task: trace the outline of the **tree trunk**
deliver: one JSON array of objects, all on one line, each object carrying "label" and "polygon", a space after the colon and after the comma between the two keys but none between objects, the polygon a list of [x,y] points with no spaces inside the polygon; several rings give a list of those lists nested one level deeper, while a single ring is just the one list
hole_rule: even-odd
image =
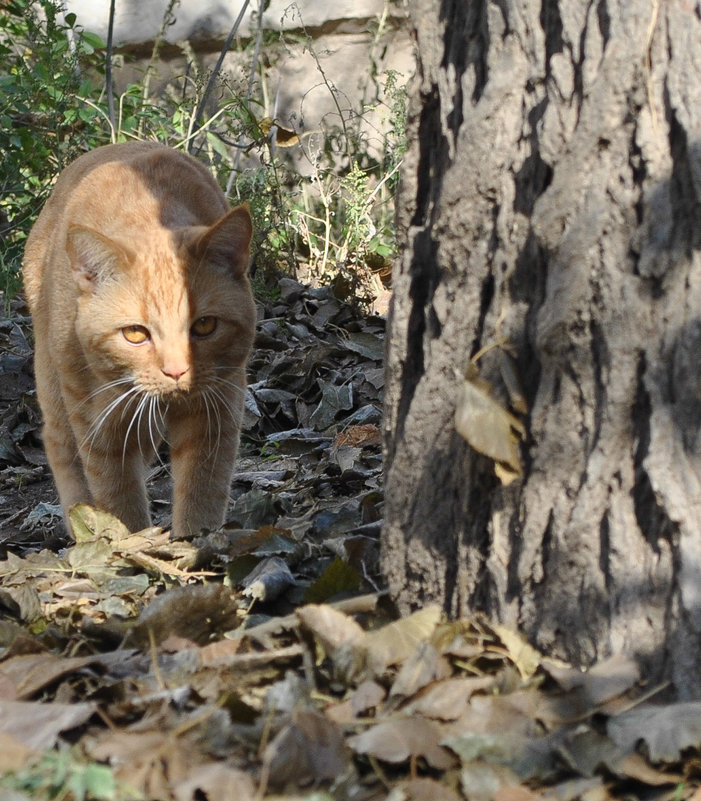
[{"label": "tree trunk", "polygon": [[[412,98],[399,218],[406,251],[395,272],[389,341],[385,439],[387,474],[383,565],[391,592],[403,611],[436,600],[453,616],[481,611],[521,629],[543,651],[585,665],[616,651],[637,655],[650,681],[672,679],[679,697],[701,696],[701,40],[701,3],[685,0],[578,3],[565,0],[418,0],[411,5],[420,63]],[[469,384],[520,419],[525,428],[510,468],[522,474],[509,483],[509,468],[472,447],[455,429],[455,410],[468,369],[480,376]],[[508,391],[508,360],[512,359],[523,391]]]}]

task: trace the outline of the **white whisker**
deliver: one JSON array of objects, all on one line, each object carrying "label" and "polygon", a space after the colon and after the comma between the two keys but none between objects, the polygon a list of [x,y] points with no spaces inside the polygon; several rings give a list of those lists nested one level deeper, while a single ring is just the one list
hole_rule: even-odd
[{"label": "white whisker", "polygon": [[211,383],[214,385],[227,387],[245,395],[245,391],[246,387],[241,385],[239,382],[231,380],[226,379],[219,376],[213,376],[211,379]]},{"label": "white whisker", "polygon": [[[233,388],[241,392],[240,387],[226,383],[223,389],[215,384],[223,383],[219,381],[209,386],[207,392],[216,399],[216,406],[218,414],[220,409],[225,411],[236,429],[240,429],[242,421],[241,411],[237,413],[236,406],[232,403],[230,398],[225,394]],[[219,429],[221,433],[221,419],[219,419]]]},{"label": "white whisker", "polygon": [[125,377],[111,381],[98,387],[82,400],[76,408],[78,410],[102,393],[122,385],[126,385],[133,386],[133,380]]},{"label": "white whisker", "polygon": [[[165,470],[166,474],[172,477],[171,471],[162,459],[158,449],[159,441],[165,438],[164,432],[161,427],[164,427],[163,411],[161,407],[160,400],[156,397],[151,397],[149,405],[148,416],[148,426],[150,442],[156,459],[159,465]],[[154,428],[156,436],[157,442],[154,438]],[[157,414],[160,418],[160,425],[157,416]]]},{"label": "white whisker", "polygon": [[125,464],[127,447],[131,430],[135,423],[137,424],[137,440],[139,451],[143,457],[143,452],[141,446],[140,434],[141,422],[141,417],[145,406],[148,402],[149,396],[145,394],[142,394],[136,408],[133,413],[124,437],[124,441],[122,453],[122,463],[123,469]]},{"label": "white whisker", "polygon": [[[85,436],[79,446],[79,451],[83,451],[87,447],[86,463],[89,461],[93,446],[98,436],[103,432],[103,428],[111,414],[122,405],[122,419],[125,411],[135,399],[134,395],[139,392],[138,387],[132,385],[128,390],[122,393],[105,407],[91,424]],[[121,380],[117,382],[112,382],[112,387],[131,382]],[[100,390],[96,390],[91,396],[96,396]],[[114,433],[110,431],[110,436]]]}]

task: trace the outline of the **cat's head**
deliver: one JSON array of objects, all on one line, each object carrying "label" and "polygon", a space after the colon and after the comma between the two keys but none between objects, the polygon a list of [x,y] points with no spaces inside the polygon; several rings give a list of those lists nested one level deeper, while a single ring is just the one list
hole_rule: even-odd
[{"label": "cat's head", "polygon": [[67,249],[78,294],[76,333],[89,364],[104,382],[131,380],[143,393],[170,399],[184,396],[209,384],[229,380],[242,372],[253,338],[255,314],[247,273],[252,226],[248,208],[240,205],[209,226],[189,226],[172,230],[158,226],[108,235],[94,228],[73,223],[68,230]]}]

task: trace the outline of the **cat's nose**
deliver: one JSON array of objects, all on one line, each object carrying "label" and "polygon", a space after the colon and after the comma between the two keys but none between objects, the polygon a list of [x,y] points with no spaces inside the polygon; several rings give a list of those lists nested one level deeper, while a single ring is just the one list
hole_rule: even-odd
[{"label": "cat's nose", "polygon": [[166,376],[173,379],[174,381],[178,382],[183,375],[189,371],[189,365],[180,365],[176,364],[170,365],[166,364],[161,369],[162,373]]}]

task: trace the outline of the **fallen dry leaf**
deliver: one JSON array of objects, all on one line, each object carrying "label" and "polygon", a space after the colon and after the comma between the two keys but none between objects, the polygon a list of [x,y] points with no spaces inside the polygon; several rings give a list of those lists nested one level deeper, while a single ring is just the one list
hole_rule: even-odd
[{"label": "fallen dry leaf", "polygon": [[390,694],[393,698],[408,697],[413,695],[430,683],[438,679],[448,679],[452,673],[452,669],[447,659],[441,655],[432,642],[423,642],[418,645],[410,656],[403,662],[393,683]]},{"label": "fallen dry leaf", "polygon": [[340,703],[331,705],[325,708],[324,714],[335,722],[342,725],[351,723],[364,714],[376,709],[385,700],[386,692],[382,686],[370,679],[362,682],[352,694],[350,698]]},{"label": "fallen dry leaf", "polygon": [[99,663],[100,656],[78,657],[63,657],[50,653],[39,653],[11,657],[0,663],[0,676],[3,680],[2,687],[2,697],[9,700],[27,700],[31,698],[42,689],[64,676],[86,667]]},{"label": "fallen dry leaf", "polygon": [[493,801],[536,801],[543,798],[542,793],[537,793],[523,786],[502,786],[493,794]]},{"label": "fallen dry leaf", "polygon": [[607,733],[625,754],[634,752],[638,743],[642,741],[646,745],[650,760],[654,763],[673,763],[679,759],[682,751],[687,748],[699,748],[701,744],[701,701],[670,704],[665,706],[643,705],[610,718],[607,723]]},{"label": "fallen dry leaf", "polygon": [[129,529],[117,518],[109,513],[92,507],[86,504],[77,504],[70,509],[69,515],[75,539],[77,543],[97,538],[104,538],[110,541],[116,542],[130,535]]},{"label": "fallen dry leaf", "polygon": [[344,646],[360,644],[365,640],[366,633],[353,618],[327,605],[307,604],[296,611],[297,618],[313,635],[327,654],[332,658],[338,649]]},{"label": "fallen dry leaf", "polygon": [[498,792],[503,788],[518,785],[519,777],[507,767],[499,764],[493,764],[483,761],[475,761],[462,764],[460,778],[463,791],[470,801],[492,801]]},{"label": "fallen dry leaf", "polygon": [[152,642],[160,643],[173,634],[203,645],[217,632],[223,632],[234,628],[238,619],[238,608],[234,602],[230,593],[222,584],[194,584],[172,588],[153,599],[136,621],[130,623],[125,643],[146,645]]},{"label": "fallen dry leaf", "polygon": [[625,776],[638,781],[646,785],[655,786],[662,786],[670,784],[677,785],[684,781],[684,777],[682,774],[665,771],[658,769],[651,765],[639,753],[632,753],[619,760],[616,765],[617,772]]},{"label": "fallen dry leaf", "polygon": [[475,692],[487,689],[493,685],[494,681],[493,677],[483,677],[451,678],[438,681],[426,688],[404,707],[404,711],[419,714],[429,718],[447,721],[454,721],[467,713],[469,700]]},{"label": "fallen dry leaf", "polygon": [[256,789],[250,776],[241,770],[220,762],[211,762],[193,767],[177,784],[174,788],[174,794],[176,801],[200,801],[204,798],[208,801],[253,801],[256,797]]},{"label": "fallen dry leaf", "polygon": [[501,695],[471,695],[466,708],[456,720],[448,728],[451,734],[459,735],[463,733],[505,733],[530,737],[536,736],[539,732],[538,718],[540,711],[541,700],[538,693],[529,691],[518,691]]},{"label": "fallen dry leaf", "polygon": [[0,731],[0,776],[9,772],[15,772],[19,770],[28,763],[31,758],[37,753],[36,750],[21,742],[10,734],[4,731]]},{"label": "fallen dry leaf", "polygon": [[385,689],[373,680],[366,680],[359,685],[352,695],[350,701],[354,714],[357,716],[377,707],[381,704],[386,695]]},{"label": "fallen dry leaf", "polygon": [[394,791],[397,797],[397,801],[461,801],[461,797],[456,791],[442,783],[430,778],[420,778],[404,782],[398,785]]},{"label": "fallen dry leaf", "polygon": [[295,580],[287,564],[281,557],[271,556],[261,562],[242,580],[243,594],[251,599],[259,601],[269,601],[277,598],[290,587],[295,584]]},{"label": "fallen dry leaf", "polygon": [[497,624],[491,627],[500,640],[502,645],[523,679],[527,679],[533,676],[540,666],[542,657],[540,653],[530,645],[523,635],[505,626]]},{"label": "fallen dry leaf", "polygon": [[89,742],[87,752],[92,758],[110,765],[113,769],[118,780],[126,787],[148,799],[172,798],[170,787],[178,787],[187,777],[194,754],[172,734],[163,731],[113,730],[105,733],[94,742]]},{"label": "fallen dry leaf", "polygon": [[334,440],[333,447],[338,448],[345,446],[350,446],[354,447],[366,445],[381,445],[381,432],[378,426],[371,424],[360,425],[351,426],[338,433]]},{"label": "fallen dry leaf", "polygon": [[379,676],[383,674],[389,666],[400,663],[409,657],[414,651],[418,647],[430,638],[442,616],[442,610],[436,605],[427,607],[381,628],[367,633],[363,644],[367,657],[367,663],[374,675]]},{"label": "fallen dry leaf", "polygon": [[348,738],[349,745],[358,753],[365,754],[390,763],[398,763],[420,757],[424,758],[431,767],[441,770],[446,770],[454,765],[454,758],[441,744],[443,733],[440,727],[434,722],[418,717],[406,717],[402,716],[379,723],[366,731]]},{"label": "fallen dry leaf", "polygon": [[8,734],[16,741],[27,747],[37,751],[42,751],[53,747],[60,733],[74,728],[86,722],[95,713],[96,704],[86,702],[66,704],[0,700],[0,733]]},{"label": "fallen dry leaf", "polygon": [[302,786],[308,783],[337,778],[343,774],[349,765],[349,756],[341,730],[331,721],[313,709],[294,709],[288,722],[284,725],[264,751],[264,768],[270,784],[282,788],[289,784]]}]

